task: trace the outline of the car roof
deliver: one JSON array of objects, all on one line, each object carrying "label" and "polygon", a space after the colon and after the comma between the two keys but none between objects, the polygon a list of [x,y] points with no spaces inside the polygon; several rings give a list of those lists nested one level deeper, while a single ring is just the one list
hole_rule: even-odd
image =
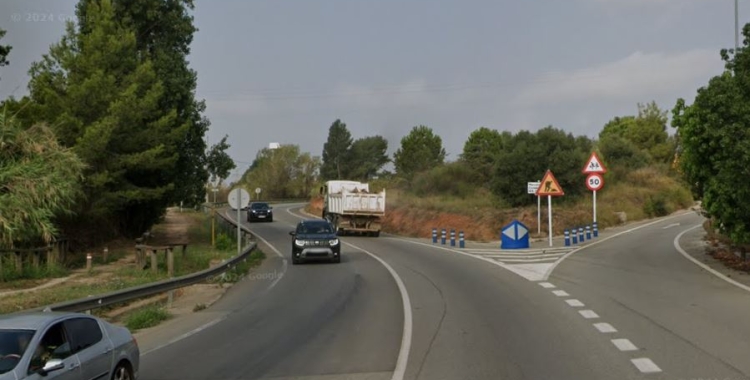
[{"label": "car roof", "polygon": [[29,313],[8,314],[0,316],[0,329],[23,329],[38,330],[57,320],[64,319],[64,317],[80,316],[85,317],[91,317],[90,315],[77,313],[65,312],[31,312]]},{"label": "car roof", "polygon": [[323,224],[328,225],[331,223],[327,220],[323,219],[310,219],[306,220],[300,221],[300,224],[309,225],[318,225]]}]

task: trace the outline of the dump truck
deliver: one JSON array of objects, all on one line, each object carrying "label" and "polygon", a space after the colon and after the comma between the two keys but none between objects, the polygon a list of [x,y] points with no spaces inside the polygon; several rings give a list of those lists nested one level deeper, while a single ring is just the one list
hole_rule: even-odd
[{"label": "dump truck", "polygon": [[355,181],[334,180],[326,182],[320,189],[320,193],[323,197],[324,201],[322,217],[330,221],[340,235],[355,233],[376,237],[380,235],[382,219],[385,214],[386,193],[384,188],[381,192],[371,193],[368,184]]}]

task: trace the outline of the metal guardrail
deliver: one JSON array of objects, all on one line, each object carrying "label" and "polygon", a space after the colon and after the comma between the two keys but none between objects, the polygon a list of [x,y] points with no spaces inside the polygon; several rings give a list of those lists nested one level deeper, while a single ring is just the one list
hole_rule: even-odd
[{"label": "metal guardrail", "polygon": [[[238,255],[213,268],[175,278],[138,286],[95,296],[64,302],[23,311],[28,312],[48,310],[55,311],[82,312],[166,292],[199,283],[209,278],[223,273],[233,268],[247,257],[257,246],[257,242],[250,242]],[[236,223],[220,213],[215,214],[236,227]],[[244,236],[252,235],[248,229],[242,226]]]}]

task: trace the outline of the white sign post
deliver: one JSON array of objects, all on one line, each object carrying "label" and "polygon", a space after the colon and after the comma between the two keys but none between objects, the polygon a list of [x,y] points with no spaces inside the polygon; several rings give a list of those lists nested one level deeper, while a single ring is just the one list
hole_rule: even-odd
[{"label": "white sign post", "polygon": [[238,256],[241,252],[242,247],[241,244],[241,210],[246,207],[249,203],[250,197],[249,193],[245,190],[239,187],[232,191],[228,197],[228,201],[231,207],[237,210],[237,246]]},{"label": "white sign post", "polygon": [[551,171],[548,169],[541,182],[542,183],[539,188],[535,192],[537,196],[548,196],[548,214],[549,236],[549,244],[551,248],[553,245],[553,236],[552,213],[552,196],[563,196],[564,192]]},{"label": "white sign post", "polygon": [[255,190],[256,196],[256,200],[259,200],[260,198],[261,188],[256,188]]},{"label": "white sign post", "polygon": [[527,185],[527,193],[536,195],[537,201],[538,211],[537,209],[538,219],[538,235],[541,235],[541,198],[538,194],[537,196],[536,193],[541,183],[541,181],[536,181],[538,182],[528,182]]},{"label": "white sign post", "polygon": [[586,179],[586,187],[593,192],[593,223],[597,223],[596,200],[597,191],[603,187],[604,183],[603,174],[607,172],[607,170],[603,165],[596,153],[593,151],[582,172],[588,175]]}]

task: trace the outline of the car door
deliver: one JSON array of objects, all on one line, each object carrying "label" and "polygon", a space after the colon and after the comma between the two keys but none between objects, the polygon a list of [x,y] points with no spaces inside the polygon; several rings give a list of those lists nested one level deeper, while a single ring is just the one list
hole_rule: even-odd
[{"label": "car door", "polygon": [[70,337],[72,350],[78,357],[81,364],[81,380],[96,380],[109,379],[112,366],[113,356],[113,346],[109,338],[103,334],[102,328],[96,319],[88,317],[77,317],[64,320],[65,328]]},{"label": "car door", "polygon": [[[34,348],[29,366],[26,371],[26,379],[33,380],[80,380],[81,372],[80,362],[77,355],[72,351],[69,337],[65,329],[63,321],[55,323],[45,330],[39,342]],[[51,359],[57,359],[62,360],[63,368],[47,373],[45,377],[36,372],[43,367],[46,361]]]}]

